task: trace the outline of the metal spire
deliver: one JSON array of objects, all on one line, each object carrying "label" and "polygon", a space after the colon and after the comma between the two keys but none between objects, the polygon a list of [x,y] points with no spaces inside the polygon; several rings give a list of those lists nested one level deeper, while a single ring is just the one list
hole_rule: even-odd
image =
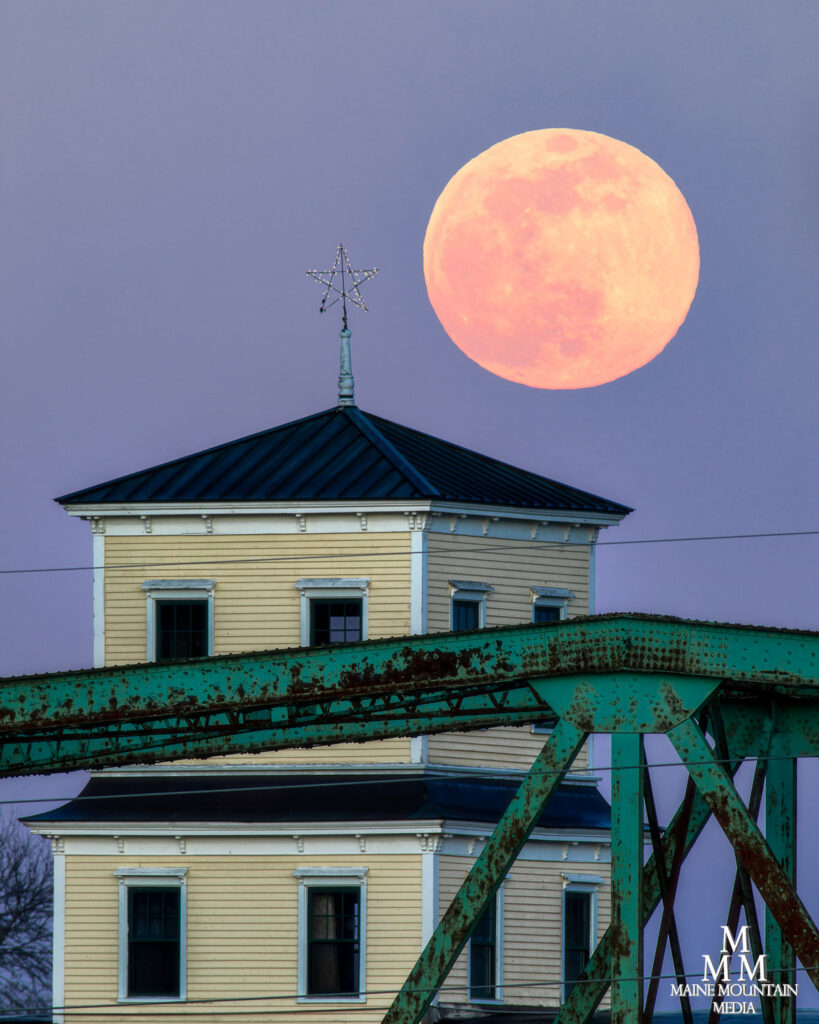
[{"label": "metal spire", "polygon": [[[365,312],[367,308],[360,293],[359,286],[373,277],[378,271],[378,267],[367,270],[353,270],[346,250],[341,243],[338,247],[332,267],[328,270],[308,270],[307,275],[325,286],[320,308],[321,314],[340,301],[342,305],[342,328],[340,333],[341,347],[338,404],[341,406],[354,404],[354,380],[351,367],[350,333],[347,322],[347,300]],[[336,282],[336,276],[340,276],[340,288]],[[328,302],[331,292],[337,296]]]}]

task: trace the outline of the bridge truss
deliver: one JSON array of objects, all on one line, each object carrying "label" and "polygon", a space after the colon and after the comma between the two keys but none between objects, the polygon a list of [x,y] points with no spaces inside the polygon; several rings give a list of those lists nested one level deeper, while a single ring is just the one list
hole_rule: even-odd
[{"label": "bridge truss", "polygon": [[[810,982],[819,988],[819,932],[796,891],[796,759],[819,754],[819,633],[700,623],[653,616],[616,614],[557,623],[445,634],[0,680],[0,775],[11,776],[318,745],[555,720],[554,729],[386,1015],[383,1024],[415,1024],[420,1021],[589,733],[612,734],[612,922],[593,954],[582,977],[560,1009],[557,1024],[587,1022],[610,988],[613,1024],[637,1024],[651,1019],[665,949],[670,945],[677,981],[686,981],[675,917],[675,895],[682,864],[712,814],[735,849],[737,868],[728,924],[734,933],[743,908],[755,958],[764,948],[770,982],[794,985],[797,956]],[[659,827],[643,746],[645,734],[666,734],[690,775],[683,801],[665,830]],[[649,984],[643,982],[643,928],[659,905],[663,908]],[[761,997],[764,1024],[794,1024],[795,999]],[[744,760],[756,762],[750,800],[743,801],[732,780]],[[752,883],[766,903],[764,922],[756,919]],[[764,836],[756,820],[764,800],[766,825]],[[653,852],[644,864],[646,822]],[[692,1022],[689,1000],[681,996],[683,1018]]]}]

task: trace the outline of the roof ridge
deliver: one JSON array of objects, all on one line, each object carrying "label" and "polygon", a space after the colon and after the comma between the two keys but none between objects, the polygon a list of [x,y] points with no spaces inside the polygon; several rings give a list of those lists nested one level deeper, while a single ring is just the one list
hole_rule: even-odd
[{"label": "roof ridge", "polygon": [[126,473],[101,483],[78,489],[53,499],[56,503],[63,503],[87,491],[97,489],[119,483],[146,473],[151,473],[235,446],[239,444],[251,441],[287,428],[299,425],[339,411],[338,406],[328,409],[256,432],[160,463],[156,465]]},{"label": "roof ridge", "polygon": [[371,420],[369,414],[355,406],[342,407],[344,412],[360,431],[399,472],[403,473],[410,482],[426,496],[433,497],[440,497],[440,491],[401,454],[398,450],[381,432]]}]

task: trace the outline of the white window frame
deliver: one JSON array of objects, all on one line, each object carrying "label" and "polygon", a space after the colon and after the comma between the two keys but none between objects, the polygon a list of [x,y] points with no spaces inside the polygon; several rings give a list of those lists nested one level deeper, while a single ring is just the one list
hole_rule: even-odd
[{"label": "white window frame", "polygon": [[568,604],[574,599],[575,594],[567,588],[547,587],[531,587],[531,602],[532,606],[531,621],[534,621],[535,607],[548,607],[559,608],[559,620],[566,620],[568,612]]},{"label": "white window frame", "polygon": [[469,601],[478,604],[478,628],[485,628],[487,615],[487,596],[494,592],[494,587],[484,582],[457,580],[450,580],[450,618],[449,629],[453,631],[453,614],[455,601]]},{"label": "white window frame", "polygon": [[473,998],[471,994],[472,987],[471,968],[471,951],[472,941],[471,936],[467,946],[467,998],[469,1002],[478,1005],[495,1005],[503,1002],[503,927],[504,905],[504,887],[507,880],[506,878],[495,894],[495,973],[494,986],[496,994],[494,998]]},{"label": "white window frame", "polygon": [[361,600],[361,640],[368,640],[369,592],[370,578],[304,578],[298,580],[295,585],[300,592],[300,646],[310,646],[310,632],[311,616],[310,602],[315,599],[343,599],[348,598]]},{"label": "white window frame", "polygon": [[[118,1002],[131,1003],[145,1003],[184,1002],[187,998],[186,971],[186,920],[187,906],[186,893],[187,867],[165,868],[158,867],[144,868],[116,868],[114,874],[119,882],[118,970]],[[128,996],[128,890],[132,887],[173,887],[179,889],[180,899],[179,996]]]},{"label": "white window frame", "polygon": [[201,600],[206,597],[208,604],[208,623],[207,656],[214,654],[214,597],[215,581],[203,579],[176,579],[162,580],[145,580],[142,587],[146,594],[146,661],[156,662],[156,603],[163,600]]},{"label": "white window frame", "polygon": [[[297,1003],[366,1003],[366,931],[367,909],[367,866],[357,867],[304,867],[293,870],[298,883],[298,954]],[[359,888],[359,906],[360,931],[359,940],[359,979],[357,995],[322,994],[308,995],[308,915],[309,905],[308,894],[311,887],[333,888]]]},{"label": "white window frame", "polygon": [[561,895],[561,954],[560,958],[561,972],[561,1003],[566,1000],[565,972],[565,896],[566,892],[590,894],[589,941],[590,956],[594,953],[597,943],[598,921],[598,896],[600,888],[606,884],[606,879],[597,875],[562,872],[563,883]]}]

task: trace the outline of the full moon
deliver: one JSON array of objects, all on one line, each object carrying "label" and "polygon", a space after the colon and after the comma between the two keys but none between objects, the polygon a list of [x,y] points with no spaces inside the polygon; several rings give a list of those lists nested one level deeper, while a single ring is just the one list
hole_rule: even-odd
[{"label": "full moon", "polygon": [[423,246],[424,273],[430,301],[446,333],[465,354],[487,370],[509,380],[538,388],[573,389],[599,385],[631,373],[657,356],[680,329],[693,299],[699,275],[699,247],[694,219],[680,190],[656,162],[629,144],[598,133],[572,129],[547,129],[522,133],[498,143],[469,161],[450,179],[432,210]]}]

